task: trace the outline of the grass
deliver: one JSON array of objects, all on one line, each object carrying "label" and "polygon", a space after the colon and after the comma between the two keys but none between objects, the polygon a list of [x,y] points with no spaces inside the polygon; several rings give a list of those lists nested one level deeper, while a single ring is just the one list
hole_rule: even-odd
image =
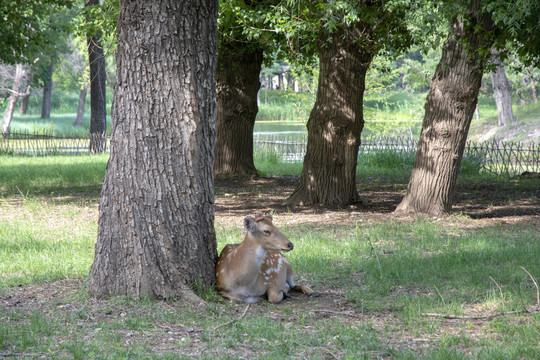
[{"label": "grass", "polygon": [[[41,108],[42,96],[36,93],[32,94],[29,99],[27,115],[20,115],[18,109],[14,112],[12,121],[10,125],[10,130],[12,133],[19,132],[28,132],[30,133],[64,135],[69,134],[80,135],[89,133],[90,123],[90,101],[88,95],[85,105],[85,113],[82,127],[74,127],[73,124],[75,122],[78,105],[79,93],[68,93],[54,87],[51,97],[51,115],[50,119],[41,119]],[[112,93],[107,93],[107,112],[110,115],[110,107],[112,99]],[[111,130],[110,116],[107,116],[107,130]]]},{"label": "grass", "polygon": [[[119,297],[98,301],[88,298],[85,285],[97,232],[98,196],[107,158],[102,155],[73,157],[0,157],[0,357],[15,358],[115,359],[119,358],[154,359],[200,358],[205,359],[257,358],[261,359],[304,358],[316,359],[337,358],[349,359],[386,357],[400,359],[537,359],[539,353],[540,313],[497,317],[489,321],[451,321],[427,317],[421,314],[431,312],[461,315],[528,309],[535,303],[535,288],[521,265],[537,278],[540,273],[540,237],[536,224],[524,222],[481,222],[457,215],[442,219],[419,218],[414,220],[385,218],[366,221],[359,216],[341,224],[325,221],[324,214],[312,214],[314,221],[297,225],[295,212],[278,214],[276,218],[283,231],[295,245],[295,250],[287,255],[295,270],[297,282],[309,284],[322,294],[319,298],[293,300],[276,306],[265,303],[251,305],[245,317],[239,318],[247,306],[228,303],[210,290],[204,293],[208,306],[199,308],[189,307],[179,301],[157,302]],[[362,163],[363,171],[392,183],[401,172],[394,172],[396,160],[385,154]],[[242,235],[241,227],[217,222],[216,227],[219,250],[227,243],[238,242]],[[533,196],[539,185],[534,184],[512,185]],[[272,167],[281,163],[276,158],[267,164],[268,175],[274,174]],[[502,298],[490,275],[502,289]],[[217,326],[230,321],[229,325],[215,330]],[[467,182],[476,176],[472,169]]]},{"label": "grass", "polygon": [[39,195],[65,196],[77,193],[83,193],[93,197],[99,196],[101,185],[105,170],[108,154],[102,155],[23,157],[0,155],[0,196],[6,197],[17,196],[25,197]]}]

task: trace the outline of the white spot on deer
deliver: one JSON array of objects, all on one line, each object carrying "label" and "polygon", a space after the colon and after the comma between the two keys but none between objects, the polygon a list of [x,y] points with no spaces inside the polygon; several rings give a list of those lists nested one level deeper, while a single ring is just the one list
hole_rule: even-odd
[{"label": "white spot on deer", "polygon": [[280,257],[278,261],[277,269],[273,270],[278,273],[282,270],[281,269],[283,261],[283,257]]}]

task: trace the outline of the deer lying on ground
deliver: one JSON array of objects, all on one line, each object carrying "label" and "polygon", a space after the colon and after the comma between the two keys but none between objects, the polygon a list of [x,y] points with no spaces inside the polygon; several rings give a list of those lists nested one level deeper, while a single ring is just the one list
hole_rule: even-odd
[{"label": "deer lying on ground", "polygon": [[216,269],[216,287],[219,293],[230,300],[251,303],[257,302],[266,296],[270,303],[279,303],[284,297],[288,297],[288,290],[300,291],[305,294],[314,295],[313,290],[306,286],[296,285],[293,280],[291,263],[279,252],[293,250],[293,245],[272,223],[272,218],[269,214],[265,216],[258,214],[253,218],[249,216],[244,218],[244,227],[247,232],[243,242],[239,244],[230,244],[225,246],[218,259]]}]

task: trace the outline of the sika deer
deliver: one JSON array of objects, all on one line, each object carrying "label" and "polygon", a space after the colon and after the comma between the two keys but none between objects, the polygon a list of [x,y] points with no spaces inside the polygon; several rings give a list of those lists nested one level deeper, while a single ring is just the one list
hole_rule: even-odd
[{"label": "sika deer", "polygon": [[216,269],[216,288],[221,295],[234,301],[242,301],[250,303],[256,302],[266,296],[271,303],[279,303],[284,297],[288,297],[288,290],[300,291],[309,295],[315,294],[308,286],[296,285],[293,280],[291,263],[279,252],[293,250],[293,245],[272,223],[272,218],[269,214],[265,216],[258,214],[253,218],[249,216],[244,218],[244,227],[247,232],[243,242],[239,244],[230,244],[225,246],[218,259]]}]

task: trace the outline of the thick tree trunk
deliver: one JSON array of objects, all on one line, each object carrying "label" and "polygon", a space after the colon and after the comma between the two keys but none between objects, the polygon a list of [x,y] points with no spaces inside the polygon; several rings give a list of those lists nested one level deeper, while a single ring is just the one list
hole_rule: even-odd
[{"label": "thick tree trunk", "polygon": [[21,64],[17,64],[15,68],[15,75],[11,92],[11,94],[8,100],[6,108],[3,115],[2,126],[2,135],[5,136],[9,135],[10,130],[9,130],[15,107],[17,101],[19,96],[19,92],[25,73],[24,66]]},{"label": "thick tree trunk", "polygon": [[54,63],[50,63],[45,76],[46,76],[45,83],[43,90],[42,106],[41,115],[41,119],[50,119],[51,107],[52,86],[53,84],[52,78],[54,67]]},{"label": "thick tree trunk", "polygon": [[76,119],[73,125],[73,126],[77,127],[81,127],[83,125],[85,106],[88,87],[84,86],[80,91],[80,94],[78,104],[77,114]]},{"label": "thick tree trunk", "polygon": [[[104,51],[101,42],[101,35],[93,35],[88,37],[87,41],[89,56],[90,80],[90,140],[89,151],[92,153],[98,153],[106,151],[106,140],[105,135],[107,131],[106,110],[106,79]],[[99,5],[99,0],[86,0],[85,6],[92,6]]]},{"label": "thick tree trunk", "polygon": [[465,27],[460,20],[453,20],[452,29],[449,37],[443,46],[441,59],[435,72],[425,106],[425,115],[413,168],[406,195],[395,212],[417,212],[438,215],[451,210],[457,177],[472,117],[475,110],[482,77],[484,60],[476,50],[480,47],[485,49],[490,47],[486,30],[474,32],[475,25],[482,29],[489,29],[491,22],[489,17],[476,17],[473,13],[470,26]]},{"label": "thick tree trunk", "polygon": [[506,75],[502,61],[500,59],[500,52],[492,48],[491,52],[495,66],[495,71],[492,71],[490,74],[494,96],[498,112],[498,125],[503,126],[515,123],[515,118],[512,109],[511,88]]},{"label": "thick tree trunk", "polygon": [[261,70],[263,55],[262,50],[245,53],[238,49],[226,49],[218,55],[217,75],[216,118],[216,132],[214,172],[216,176],[225,175],[252,175],[257,173],[253,160],[253,130],[258,109],[257,102],[257,94],[260,87],[259,75]]},{"label": "thick tree trunk", "polygon": [[285,205],[308,205],[319,204],[333,206],[344,206],[355,202],[358,197],[356,189],[356,166],[361,133],[364,125],[363,112],[363,99],[366,73],[375,53],[371,51],[358,40],[365,30],[359,27],[344,29],[330,35],[324,35],[320,43],[319,50],[320,72],[316,100],[307,122],[308,136],[307,150],[303,164],[303,168],[299,182],[292,195],[285,201]]},{"label": "thick tree trunk", "polygon": [[118,26],[117,75],[112,110],[111,153],[104,180],[100,208],[98,235],[94,262],[90,271],[88,289],[93,296],[100,297],[112,294],[124,294],[134,297],[170,298],[179,297],[194,298],[190,286],[211,287],[215,279],[214,267],[217,256],[214,227],[213,156],[215,109],[215,78],[216,56],[217,0],[193,0],[180,2],[173,0],[148,0],[144,1],[122,1]]}]

